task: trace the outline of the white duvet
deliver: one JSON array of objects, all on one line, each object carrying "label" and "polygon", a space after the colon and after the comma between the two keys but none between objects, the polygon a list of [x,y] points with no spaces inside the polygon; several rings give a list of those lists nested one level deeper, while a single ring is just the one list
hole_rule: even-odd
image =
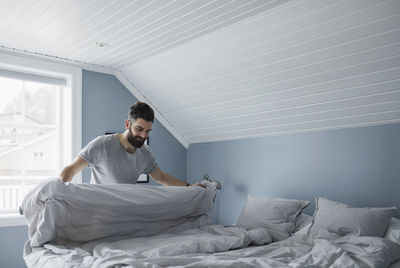
[{"label": "white duvet", "polygon": [[386,267],[400,258],[400,245],[383,238],[366,237],[319,238],[309,242],[304,236],[295,236],[283,241],[264,246],[252,246],[244,248],[251,240],[251,236],[242,229],[234,227],[225,227],[218,225],[210,225],[180,232],[165,233],[143,238],[129,238],[116,241],[97,241],[78,246],[71,243],[59,244],[46,244],[41,248],[25,249],[25,259],[28,267],[217,267],[321,267],[369,267],[373,268]]},{"label": "white duvet", "polygon": [[211,184],[205,189],[201,187],[173,187],[145,186],[129,184],[96,185],[90,184],[79,184],[63,183],[59,178],[50,178],[41,183],[26,196],[21,206],[21,211],[29,223],[29,246],[36,247],[53,240],[66,239],[72,241],[89,241],[111,236],[129,235],[146,236],[156,234],[170,227],[185,223],[190,220],[195,220],[197,216],[204,214],[213,208],[216,189]]},{"label": "white duvet", "polygon": [[[132,222],[121,220],[125,217],[122,210],[101,210],[100,205],[92,211],[82,212],[91,199],[101,197],[105,200],[97,200],[102,205],[110,205],[109,199],[116,201],[126,200],[124,189],[114,196],[114,189],[104,186],[99,188],[88,185],[72,185],[73,191],[69,192],[62,187],[72,187],[52,180],[38,188],[36,194],[30,195],[22,207],[23,212],[30,222],[30,240],[25,244],[24,257],[28,267],[241,267],[387,267],[391,263],[400,259],[400,245],[387,239],[374,237],[342,237],[323,231],[313,240],[306,233],[301,231],[289,239],[267,245],[258,245],[270,243],[270,237],[267,231],[263,229],[246,230],[241,228],[216,225],[204,214],[212,208],[216,189],[211,187],[204,189],[197,187],[190,189],[186,187],[151,187],[147,193],[148,186],[141,186],[127,193],[131,203],[134,199],[135,191],[142,192],[140,205],[146,206],[146,211],[142,211],[141,217],[134,217],[131,212],[126,215]],[[120,225],[114,225],[111,214],[106,216],[111,228],[107,229],[102,216],[95,214],[106,212],[119,216],[115,220]],[[71,198],[63,199],[55,192],[44,194],[47,190],[68,193]],[[79,237],[76,230],[69,234],[74,228],[90,232]],[[102,228],[95,227],[92,231],[87,225],[94,225],[101,222]],[[82,210],[73,212],[80,205]],[[116,226],[123,226],[122,233]],[[130,231],[124,224],[131,225]],[[98,232],[104,228],[104,232]]]}]

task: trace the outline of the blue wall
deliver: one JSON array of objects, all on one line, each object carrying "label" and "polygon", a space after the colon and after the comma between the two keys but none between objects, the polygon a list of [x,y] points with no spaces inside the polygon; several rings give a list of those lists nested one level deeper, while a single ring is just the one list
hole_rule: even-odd
[{"label": "blue wall", "polygon": [[[107,132],[121,132],[125,131],[124,122],[128,115],[129,107],[138,100],[120,83],[120,81],[114,76],[85,70],[83,73],[83,87],[82,132],[83,130],[82,142],[83,146],[98,136],[102,135]],[[150,146],[161,169],[166,172],[184,181],[186,180],[186,150],[184,146],[180,144],[158,120],[155,120],[150,136]],[[90,169],[88,168],[83,171],[83,182],[90,182]],[[150,179],[150,184],[156,185],[156,183]]]},{"label": "blue wall", "polygon": [[231,224],[235,223],[246,200],[248,193],[258,197],[266,196],[302,199],[312,201],[312,205],[305,211],[311,215],[314,210],[314,198],[319,196],[357,206],[398,206],[397,217],[400,217],[400,124],[394,124],[297,134],[253,139],[208,143],[194,144],[189,147],[187,155],[188,182],[195,182],[205,173],[222,182],[222,191],[217,200],[217,206],[211,217],[223,224]]},{"label": "blue wall", "polygon": [[[107,132],[120,132],[124,131],[124,120],[127,116],[130,107],[136,100],[132,94],[123,86],[115,76],[89,71],[83,71],[82,101],[83,105],[82,110],[83,115],[82,122],[82,141],[83,145],[87,144],[92,139]],[[153,129],[150,136],[150,145],[158,163],[161,169],[178,178],[184,181],[186,180],[186,149],[156,120],[153,125]],[[28,237],[27,226],[17,226],[15,227],[0,227],[0,267],[15,268],[22,267],[26,267],[22,257],[23,246]],[[90,182],[90,169],[85,169],[83,176],[83,182]],[[157,184],[151,180],[150,184]]]},{"label": "blue wall", "polygon": [[19,268],[26,267],[25,263],[22,256],[23,252],[23,248],[25,243],[28,238],[28,231],[27,226],[16,226],[12,227],[0,227],[0,267],[9,268]]}]

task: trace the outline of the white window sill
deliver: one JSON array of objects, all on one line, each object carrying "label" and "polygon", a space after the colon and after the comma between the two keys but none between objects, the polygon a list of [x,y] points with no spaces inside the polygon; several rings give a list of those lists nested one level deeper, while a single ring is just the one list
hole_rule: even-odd
[{"label": "white window sill", "polygon": [[24,216],[23,216],[16,213],[12,214],[0,214],[0,227],[7,227],[16,226],[27,225],[27,222]]}]

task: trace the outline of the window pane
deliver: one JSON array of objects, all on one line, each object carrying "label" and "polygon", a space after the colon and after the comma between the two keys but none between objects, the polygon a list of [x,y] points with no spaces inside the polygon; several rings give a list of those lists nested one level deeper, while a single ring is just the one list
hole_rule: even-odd
[{"label": "window pane", "polygon": [[27,192],[33,188],[39,181],[47,177],[58,175],[58,170],[60,163],[61,149],[58,136],[59,129],[57,129],[57,118],[60,118],[58,104],[58,93],[59,87],[39,83],[18,81],[18,80],[0,78],[0,214],[5,213],[16,212],[23,199]]},{"label": "window pane", "polygon": [[26,182],[31,181],[36,181],[38,177],[43,177],[56,176],[60,159],[59,147],[57,143],[57,134],[55,130],[50,131],[45,129],[46,133],[38,136],[26,134],[25,137],[26,141],[25,145],[24,152],[23,151],[25,161],[24,168],[25,174],[27,178]]},{"label": "window pane", "polygon": [[56,115],[57,97],[56,86],[38,83],[32,82],[25,82],[24,102],[25,104],[25,122],[35,123],[42,124],[56,124]]},{"label": "window pane", "polygon": [[3,151],[0,155],[0,211],[8,211],[11,209],[16,209],[22,200],[23,192],[22,186],[23,182],[22,169],[22,150],[19,145],[15,145],[14,147],[6,151]]},{"label": "window pane", "polygon": [[4,78],[0,77],[0,122],[4,121],[11,122],[22,121],[22,81],[11,79]]}]

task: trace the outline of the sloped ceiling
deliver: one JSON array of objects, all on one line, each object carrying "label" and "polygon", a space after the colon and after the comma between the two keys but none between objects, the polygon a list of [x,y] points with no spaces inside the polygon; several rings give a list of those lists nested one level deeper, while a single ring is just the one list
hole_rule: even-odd
[{"label": "sloped ceiling", "polygon": [[1,0],[0,5],[0,20],[1,46],[26,50],[46,55],[115,68],[150,56],[193,39],[271,8],[278,4],[272,0],[147,0],[53,0],[27,0],[23,1],[9,0]]},{"label": "sloped ceiling", "polygon": [[15,1],[7,0],[0,3],[0,44],[4,50],[25,51],[78,63],[107,67],[115,71],[116,76],[140,99],[147,101],[156,109],[158,118],[185,146],[191,143],[276,135],[289,133],[400,122],[400,0],[356,0],[236,1],[218,0],[171,1],[167,0],[145,1],[44,1]]}]

